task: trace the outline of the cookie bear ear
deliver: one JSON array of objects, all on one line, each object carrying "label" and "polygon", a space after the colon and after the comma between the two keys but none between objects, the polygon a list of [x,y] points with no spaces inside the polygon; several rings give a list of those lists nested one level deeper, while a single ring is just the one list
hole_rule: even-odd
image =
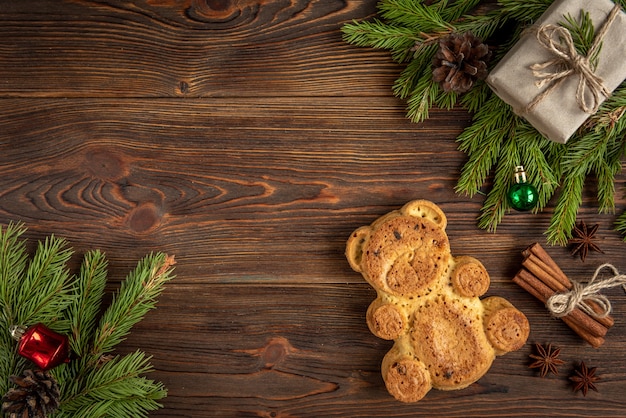
[{"label": "cookie bear ear", "polygon": [[441,229],[445,229],[447,225],[447,219],[443,211],[435,204],[426,200],[415,200],[405,204],[401,210],[403,214],[419,218],[426,218],[438,225]]},{"label": "cookie bear ear", "polygon": [[363,246],[370,235],[371,227],[367,226],[363,226],[353,232],[347,242],[345,254],[348,261],[353,270],[360,272],[362,271],[361,267],[361,263],[363,251]]}]

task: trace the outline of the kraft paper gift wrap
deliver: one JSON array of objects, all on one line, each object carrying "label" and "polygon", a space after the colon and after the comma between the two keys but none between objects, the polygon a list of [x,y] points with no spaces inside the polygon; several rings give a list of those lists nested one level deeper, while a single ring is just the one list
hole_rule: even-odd
[{"label": "kraft paper gift wrap", "polygon": [[[516,113],[522,116],[544,136],[556,142],[565,143],[586,120],[591,114],[581,110],[576,99],[576,93],[579,81],[579,74],[568,75],[558,87],[544,98],[532,110],[527,111],[526,106],[550,85],[539,87],[535,84],[538,79],[533,73],[531,66],[549,61],[557,57],[538,42],[535,33],[531,30],[526,32],[511,50],[505,55],[488,76],[487,82],[492,89],[502,100],[511,105]],[[597,66],[594,73],[601,78],[606,89],[611,92],[617,88],[626,77],[626,13],[621,9],[609,27],[603,39]],[[557,24],[564,21],[567,14],[579,22],[581,9],[588,12],[597,32],[615,5],[611,0],[556,0],[536,22],[533,28],[548,24]],[[600,104],[607,98],[601,95]]]}]

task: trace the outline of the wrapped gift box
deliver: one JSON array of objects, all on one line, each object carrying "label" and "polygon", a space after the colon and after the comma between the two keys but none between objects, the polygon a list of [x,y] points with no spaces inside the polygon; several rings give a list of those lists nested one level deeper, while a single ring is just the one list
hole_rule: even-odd
[{"label": "wrapped gift box", "polygon": [[[518,42],[500,61],[487,78],[487,82],[494,92],[504,101],[512,106],[515,112],[526,119],[543,135],[549,139],[564,144],[585,121],[591,115],[581,109],[576,99],[576,92],[579,81],[579,74],[569,75],[556,89],[545,96],[531,111],[526,107],[550,85],[538,87],[531,66],[552,60],[556,56],[540,44],[532,30],[526,32]],[[615,19],[609,26],[602,43],[597,66],[594,73],[601,78],[606,89],[611,92],[617,88],[626,77],[626,13],[621,9]],[[535,23],[535,27],[550,24],[555,25],[566,20],[564,16],[569,15],[578,21],[581,10],[588,12],[597,32],[615,5],[611,0],[556,0]],[[607,98],[601,95],[601,103]]]}]

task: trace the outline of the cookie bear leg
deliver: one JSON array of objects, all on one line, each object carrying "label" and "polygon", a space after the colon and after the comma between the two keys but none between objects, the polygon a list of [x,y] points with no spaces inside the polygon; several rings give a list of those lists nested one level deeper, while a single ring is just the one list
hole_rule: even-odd
[{"label": "cookie bear leg", "polygon": [[420,400],[429,392],[432,387],[430,374],[426,366],[422,362],[417,360],[412,356],[406,354],[402,355],[395,347],[384,357],[381,369],[383,378],[388,392],[398,400],[402,402],[415,402]]},{"label": "cookie bear leg", "polygon": [[498,355],[517,350],[524,345],[529,335],[530,327],[527,319],[525,315],[504,298],[495,296],[483,299],[483,304],[485,309],[484,322],[484,326],[487,337],[492,344],[497,354]]}]

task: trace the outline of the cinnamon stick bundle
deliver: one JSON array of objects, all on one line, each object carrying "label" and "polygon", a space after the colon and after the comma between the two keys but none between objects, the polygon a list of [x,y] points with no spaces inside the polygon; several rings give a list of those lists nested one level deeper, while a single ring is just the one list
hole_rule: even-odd
[{"label": "cinnamon stick bundle", "polygon": [[[514,276],[513,281],[540,301],[545,304],[552,295],[559,292],[564,292],[572,288],[572,283],[539,243],[534,243],[522,252],[524,259],[522,263],[522,269]],[[614,322],[613,318],[609,316],[599,317],[592,316],[577,308],[561,318],[568,326],[582,338],[594,347],[599,347],[605,342],[604,338],[609,328],[613,326]],[[595,312],[600,312],[600,307],[592,301],[585,301]]]}]

